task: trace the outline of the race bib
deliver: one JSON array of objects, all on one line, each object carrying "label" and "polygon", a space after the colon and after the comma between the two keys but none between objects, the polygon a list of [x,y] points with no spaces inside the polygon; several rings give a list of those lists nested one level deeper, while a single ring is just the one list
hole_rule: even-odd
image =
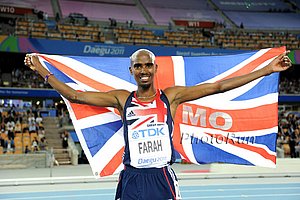
[{"label": "race bib", "polygon": [[132,130],[129,126],[128,134],[129,148],[130,152],[131,164],[133,167],[140,168],[161,167],[166,166],[171,159],[171,148],[169,132],[168,126],[164,123],[158,124],[149,123]]}]

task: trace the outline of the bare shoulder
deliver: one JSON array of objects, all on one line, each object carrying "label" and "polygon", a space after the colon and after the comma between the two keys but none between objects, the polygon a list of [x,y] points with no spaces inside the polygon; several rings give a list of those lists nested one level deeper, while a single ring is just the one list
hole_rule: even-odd
[{"label": "bare shoulder", "polygon": [[183,90],[184,90],[185,87],[183,86],[172,86],[174,87],[169,87],[163,90],[163,91],[166,95],[171,105],[178,97],[178,94]]},{"label": "bare shoulder", "polygon": [[115,89],[117,90],[113,90],[106,92],[111,95],[112,95],[118,100],[121,105],[124,105],[126,101],[130,94],[130,92],[126,90],[122,89]]},{"label": "bare shoulder", "polygon": [[108,91],[108,93],[120,95],[124,95],[128,94],[128,95],[131,93],[127,90],[123,89],[114,89],[116,90],[112,90]]},{"label": "bare shoulder", "polygon": [[107,93],[112,95],[118,98],[128,98],[128,97],[130,94],[130,92],[126,90],[122,89],[115,89],[117,90],[112,90],[107,92]]}]

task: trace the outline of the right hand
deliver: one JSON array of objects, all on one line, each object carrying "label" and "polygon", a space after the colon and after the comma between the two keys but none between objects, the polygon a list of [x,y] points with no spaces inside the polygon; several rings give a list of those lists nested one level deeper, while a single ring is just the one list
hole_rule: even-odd
[{"label": "right hand", "polygon": [[36,55],[32,54],[26,54],[24,61],[24,64],[34,71],[36,71],[36,68],[34,64],[34,59],[38,59]]}]

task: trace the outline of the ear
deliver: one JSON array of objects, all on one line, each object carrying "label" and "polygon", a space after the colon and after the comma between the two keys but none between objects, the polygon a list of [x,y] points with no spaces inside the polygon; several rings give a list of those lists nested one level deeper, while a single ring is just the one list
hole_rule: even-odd
[{"label": "ear", "polygon": [[130,74],[133,75],[132,68],[133,67],[129,67]]},{"label": "ear", "polygon": [[157,72],[158,66],[159,65],[155,64],[155,72]]}]

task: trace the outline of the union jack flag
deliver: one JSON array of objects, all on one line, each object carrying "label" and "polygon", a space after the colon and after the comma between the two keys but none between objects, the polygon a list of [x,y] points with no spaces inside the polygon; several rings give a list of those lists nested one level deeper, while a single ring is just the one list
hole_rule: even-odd
[{"label": "union jack flag", "polygon": [[[269,167],[276,167],[276,140],[278,121],[278,72],[251,82],[243,86],[224,93],[212,95],[179,105],[174,122],[173,144],[183,160],[197,164],[218,162]],[[156,86],[161,89],[175,85],[190,86],[199,84],[219,81],[236,76],[242,75],[261,68],[267,64],[277,56],[285,51],[285,47],[263,49],[241,54],[221,56],[188,57],[174,56],[159,56],[155,58],[158,65],[158,71],[155,81]],[[122,160],[124,144],[122,121],[117,110],[110,108],[104,108],[72,103],[64,99],[69,111],[76,132],[82,147],[88,159],[95,176],[100,177],[116,173],[123,169]],[[129,58],[66,56],[38,54],[41,63],[59,79],[78,91],[107,91],[115,89],[125,89],[131,91],[136,90],[135,80],[130,74],[128,68],[130,64]]]}]

